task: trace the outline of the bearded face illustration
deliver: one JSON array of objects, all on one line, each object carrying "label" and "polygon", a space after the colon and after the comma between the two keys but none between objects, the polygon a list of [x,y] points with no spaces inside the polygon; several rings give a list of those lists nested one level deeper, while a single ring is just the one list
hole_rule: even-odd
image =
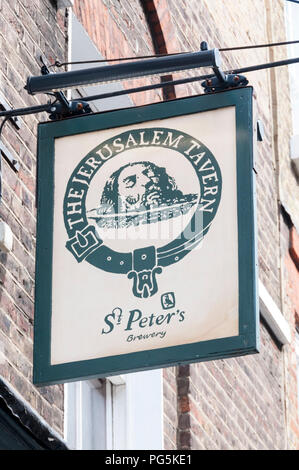
[{"label": "bearded face illustration", "polygon": [[138,210],[142,207],[148,208],[153,205],[157,205],[163,196],[159,181],[159,176],[154,170],[144,163],[138,163],[131,165],[129,165],[123,168],[118,176],[118,193],[121,205],[121,209],[128,210]]},{"label": "bearded face illustration", "polygon": [[99,226],[108,228],[117,227],[124,227],[132,225],[138,225],[141,223],[151,223],[175,217],[179,215],[187,213],[193,205],[198,201],[198,194],[189,194],[185,195],[178,189],[174,178],[168,175],[165,169],[150,162],[136,162],[123,166],[112,174],[106,183],[102,193],[99,207],[89,211],[89,218],[94,219]]}]

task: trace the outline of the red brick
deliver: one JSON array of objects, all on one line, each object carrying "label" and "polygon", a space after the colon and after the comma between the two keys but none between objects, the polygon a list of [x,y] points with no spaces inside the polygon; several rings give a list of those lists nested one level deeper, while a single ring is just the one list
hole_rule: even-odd
[{"label": "red brick", "polygon": [[294,262],[297,267],[298,270],[299,268],[299,236],[294,226],[293,226],[290,231],[290,248],[289,248],[291,256]]}]

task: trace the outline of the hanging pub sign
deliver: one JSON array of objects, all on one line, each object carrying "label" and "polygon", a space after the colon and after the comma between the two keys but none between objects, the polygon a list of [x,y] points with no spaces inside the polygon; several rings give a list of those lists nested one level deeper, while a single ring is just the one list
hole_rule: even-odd
[{"label": "hanging pub sign", "polygon": [[252,130],[252,89],[248,87],[229,91],[79,117],[39,124],[38,177],[38,213],[34,360],[34,383],[41,385],[93,377],[101,377],[134,371],[254,353],[258,350],[254,194],[253,145]]}]

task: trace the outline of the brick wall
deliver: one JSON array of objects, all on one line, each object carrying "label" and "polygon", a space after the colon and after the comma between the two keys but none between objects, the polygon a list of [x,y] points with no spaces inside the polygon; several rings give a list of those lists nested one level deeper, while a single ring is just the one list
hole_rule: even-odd
[{"label": "brick wall", "polygon": [[[74,12],[87,31],[90,37],[104,58],[111,59],[155,54],[143,11],[139,1],[135,1],[123,0],[120,2],[113,0],[75,0],[74,5]],[[160,101],[163,93],[159,90],[135,94],[130,97],[134,104],[139,105],[147,104],[151,102]],[[129,88],[141,86],[159,82],[159,78],[147,78],[143,79],[132,79],[122,83],[125,88]]]},{"label": "brick wall", "polygon": [[281,243],[283,262],[282,269],[284,305],[284,312],[291,328],[292,341],[288,348],[284,351],[284,356],[286,399],[286,416],[288,440],[291,448],[299,449],[299,425],[298,378],[296,374],[296,363],[297,361],[295,347],[295,338],[296,328],[299,328],[299,236],[289,216],[283,208],[281,218]]},{"label": "brick wall", "polygon": [[[32,385],[33,316],[34,308],[35,237],[36,216],[35,197],[36,154],[36,133],[38,121],[48,117],[41,115],[21,118],[22,125],[18,131],[10,122],[5,125],[2,136],[3,143],[20,164],[20,173],[15,173],[3,158],[2,161],[2,199],[0,205],[0,218],[9,225],[13,233],[13,251],[7,255],[0,251],[0,348],[1,352],[0,375],[11,384],[34,409],[56,430],[61,433],[63,429],[63,386],[36,388]],[[13,108],[41,104],[45,97],[30,97],[24,89],[28,76],[40,74],[39,56],[43,54],[50,60],[56,59],[65,60],[66,38],[64,27],[64,10],[57,19],[57,10],[49,0],[0,0],[0,91]]]}]

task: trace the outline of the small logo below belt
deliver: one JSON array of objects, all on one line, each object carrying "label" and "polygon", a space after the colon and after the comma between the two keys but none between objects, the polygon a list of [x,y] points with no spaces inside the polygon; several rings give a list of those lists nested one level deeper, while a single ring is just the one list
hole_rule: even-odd
[{"label": "small logo below belt", "polygon": [[173,292],[169,292],[162,295],[161,296],[161,304],[164,310],[168,309],[176,307],[175,306],[175,296]]}]

